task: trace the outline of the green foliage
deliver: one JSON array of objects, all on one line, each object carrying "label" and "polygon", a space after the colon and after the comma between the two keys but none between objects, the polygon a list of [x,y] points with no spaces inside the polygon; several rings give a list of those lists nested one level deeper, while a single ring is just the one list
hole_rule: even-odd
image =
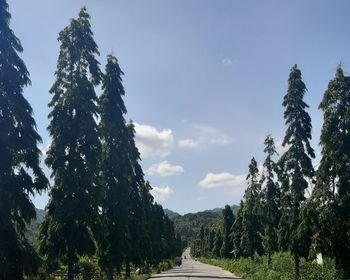
[{"label": "green foliage", "polygon": [[226,205],[223,211],[222,210],[223,216],[223,243],[220,251],[220,255],[225,258],[231,257],[231,253],[233,249],[233,246],[230,237],[231,229],[234,222],[235,218],[232,211],[230,206]]},{"label": "green foliage", "polygon": [[316,235],[318,236],[317,243],[322,252],[326,255],[334,257],[340,270],[344,271],[344,279],[350,278],[350,241],[349,237],[350,231],[350,178],[349,167],[350,151],[349,147],[350,143],[350,77],[344,75],[342,68],[338,67],[335,78],[330,81],[327,89],[319,106],[323,113],[324,122],[322,128],[320,142],[322,149],[322,156],[319,168],[317,172],[317,183],[312,196],[312,202],[311,206],[314,206],[314,212],[318,213],[316,221]]},{"label": "green foliage", "polygon": [[252,257],[256,252],[260,255],[263,254],[262,239],[263,229],[261,217],[262,213],[262,206],[261,202],[262,196],[261,185],[258,179],[259,173],[256,160],[253,157],[249,166],[249,171],[247,176],[247,180],[248,186],[245,192],[244,197],[244,201],[242,211],[242,229],[240,247],[241,245],[241,255],[245,257]]},{"label": "green foliage", "polygon": [[124,74],[120,68],[117,59],[110,54],[107,58],[107,62],[105,74],[103,78],[103,92],[99,99],[99,108],[100,118],[99,129],[102,146],[100,165],[100,183],[102,187],[102,198],[100,203],[102,212],[100,216],[102,229],[103,234],[98,235],[100,262],[102,267],[107,270],[112,276],[114,268],[120,268],[128,248],[128,236],[129,208],[131,202],[129,198],[130,188],[130,179],[133,175],[133,159],[130,155],[130,133],[123,115],[127,112],[122,98],[125,94],[121,76]]},{"label": "green foliage", "polygon": [[223,243],[223,238],[222,233],[220,229],[218,229],[215,234],[215,237],[213,247],[211,252],[212,256],[219,257],[221,257],[221,250]]},{"label": "green foliage", "polygon": [[[273,253],[271,260],[271,266],[267,265],[267,256],[255,256],[254,259],[250,258],[244,258],[234,261],[227,259],[209,259],[201,258],[200,260],[203,262],[221,267],[247,280],[292,280],[295,278],[294,259],[289,253]],[[339,279],[339,278],[334,261],[330,259],[325,259],[323,266],[313,262],[307,262],[302,258],[300,269],[300,279],[305,280],[330,280]]]},{"label": "green foliage", "polygon": [[283,180],[282,195],[282,214],[279,227],[281,243],[287,242],[288,246],[284,249],[289,249],[294,256],[296,268],[296,279],[299,275],[299,260],[302,256],[307,257],[310,244],[310,238],[306,236],[300,235],[301,216],[300,212],[305,199],[305,191],[309,185],[308,180],[312,179],[314,175],[314,171],[311,159],[315,157],[314,152],[310,145],[311,133],[311,119],[306,110],[308,106],[303,100],[307,89],[302,80],[300,71],[295,64],[291,69],[288,81],[288,89],[282,104],[285,108],[284,117],[287,128],[282,145],[288,148],[286,152],[281,157],[280,162]]},{"label": "green foliage", "polygon": [[194,213],[190,213],[173,219],[174,223],[175,231],[180,234],[182,239],[188,242],[196,238],[199,232],[202,225],[210,228],[215,227],[221,223],[222,216],[221,212],[204,211],[202,212]]},{"label": "green foliage", "polygon": [[47,214],[41,228],[41,252],[48,261],[60,261],[68,265],[68,280],[73,279],[73,266],[79,255],[92,255],[96,249],[93,234],[98,228],[98,199],[100,195],[97,177],[98,172],[97,167],[100,150],[100,146],[95,119],[97,112],[96,103],[97,99],[94,87],[100,83],[102,75],[99,69],[99,64],[95,57],[99,53],[90,28],[90,17],[85,8],[82,8],[77,19],[72,19],[69,25],[60,32],[58,40],[61,44],[55,75],[56,79],[50,91],[53,95],[52,100],[49,105],[52,110],[49,115],[51,121],[48,128],[52,141],[47,156],[46,163],[52,170],[52,176],[54,180],[54,185],[50,192],[50,199],[47,209]]},{"label": "green foliage", "polygon": [[39,245],[39,229],[40,225],[43,221],[45,216],[45,212],[44,210],[35,208],[36,214],[36,218],[30,221],[32,222],[27,226],[25,235],[28,239],[29,243],[36,249],[38,249]]},{"label": "green foliage", "polygon": [[243,201],[241,200],[239,209],[237,213],[235,221],[232,226],[231,231],[231,240],[233,248],[233,252],[232,257],[235,259],[242,257],[242,250],[241,243],[242,235],[243,227],[242,229],[243,211]]},{"label": "green foliage", "polygon": [[263,245],[265,252],[268,257],[268,264],[272,263],[271,262],[271,254],[278,251],[278,238],[277,234],[280,217],[279,209],[280,211],[280,191],[279,186],[277,182],[277,164],[273,161],[273,157],[277,154],[275,147],[273,139],[269,134],[264,141],[265,147],[264,151],[267,157],[266,158],[263,165],[263,172],[261,180],[263,191],[262,203],[263,209],[263,216],[262,221],[264,229],[263,236]]},{"label": "green foliage", "polygon": [[22,94],[25,86],[30,85],[29,73],[24,63],[18,54],[23,51],[21,43],[9,26],[11,17],[7,0],[0,0],[0,7],[0,129],[0,258],[0,279],[23,279],[24,274],[32,275],[36,272],[38,257],[25,236],[26,226],[36,215],[35,208],[29,196],[48,188],[48,181],[39,165],[39,158],[41,153],[37,145],[41,142],[41,138],[37,132],[31,106]]},{"label": "green foliage", "polygon": [[174,218],[182,216],[178,213],[173,211],[172,211],[169,209],[164,209],[165,214],[171,219],[173,220]]}]

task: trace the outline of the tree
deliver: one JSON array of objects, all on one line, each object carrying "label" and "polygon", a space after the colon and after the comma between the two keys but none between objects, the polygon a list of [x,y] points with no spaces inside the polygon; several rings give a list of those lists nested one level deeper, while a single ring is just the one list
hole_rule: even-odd
[{"label": "tree", "polygon": [[[135,132],[133,123],[131,121],[128,125],[129,139],[128,143],[129,157],[128,171],[129,177],[129,204],[128,227],[129,234],[128,237],[128,247],[126,257],[126,276],[130,277],[130,261],[136,265],[140,265],[148,255],[146,250],[150,250],[147,243],[150,239],[147,229],[147,222],[145,214],[152,205],[153,199],[148,195],[151,189],[149,184],[144,182],[144,175],[141,167],[138,161],[140,160],[140,154],[135,143]],[[163,209],[160,210],[158,218],[162,219],[162,215],[164,215]]]},{"label": "tree", "polygon": [[288,89],[282,104],[285,108],[284,117],[287,128],[285,136],[282,145],[288,148],[286,152],[281,157],[280,161],[283,166],[284,176],[288,178],[284,183],[288,182],[282,195],[285,196],[284,203],[290,198],[290,205],[282,204],[282,212],[287,214],[282,215],[280,224],[288,227],[290,234],[289,248],[295,260],[295,265],[296,279],[299,279],[299,268],[300,258],[303,254],[305,250],[303,246],[304,236],[299,235],[299,228],[301,223],[300,210],[305,199],[305,191],[308,187],[308,179],[312,179],[314,175],[314,171],[311,159],[315,157],[314,151],[310,145],[312,124],[310,116],[306,111],[307,105],[303,100],[307,88],[302,80],[300,71],[295,64],[290,71],[288,83]]},{"label": "tree", "polygon": [[253,257],[255,253],[262,255],[263,253],[262,241],[261,237],[262,233],[261,214],[262,210],[261,203],[261,185],[258,180],[259,173],[256,160],[253,157],[249,166],[249,171],[247,177],[248,187],[245,192],[244,196],[244,200],[242,212],[242,234],[240,246],[241,246],[242,254],[243,257]]},{"label": "tree", "polygon": [[211,229],[209,232],[208,244],[208,248],[207,252],[209,258],[210,257],[212,256],[212,251],[214,247],[215,237],[215,229]]},{"label": "tree", "polygon": [[115,267],[120,269],[122,262],[124,261],[127,248],[128,236],[128,229],[130,174],[132,170],[130,166],[129,131],[124,116],[127,111],[124,102],[122,98],[125,94],[121,76],[124,74],[120,68],[117,59],[110,54],[107,58],[107,63],[102,87],[103,92],[99,99],[99,107],[100,119],[99,128],[102,145],[100,168],[101,186],[103,186],[103,195],[101,203],[102,212],[101,219],[103,236],[99,239],[100,243],[99,248],[100,262],[102,267],[106,269],[109,280],[113,279],[113,271]]},{"label": "tree", "polygon": [[221,257],[220,255],[220,251],[222,246],[223,240],[221,229],[220,228],[216,230],[215,238],[214,242],[214,246],[212,252],[213,257]]},{"label": "tree", "polygon": [[242,249],[241,245],[242,233],[243,229],[242,227],[243,213],[243,209],[244,205],[243,200],[241,200],[240,205],[240,206],[237,213],[236,218],[232,226],[231,232],[231,236],[233,247],[233,256],[235,259],[239,259],[242,255]]},{"label": "tree", "polygon": [[231,229],[233,224],[235,220],[235,218],[231,208],[229,205],[226,205],[222,212],[223,214],[223,242],[221,250],[221,256],[225,258],[229,258],[231,255],[233,249],[233,245],[230,238]]},{"label": "tree", "polygon": [[350,233],[350,175],[349,171],[350,157],[350,77],[345,76],[341,67],[339,66],[336,72],[335,78],[329,82],[328,88],[325,92],[319,107],[323,113],[324,122],[322,128],[320,142],[322,149],[322,158],[317,173],[317,183],[312,195],[313,201],[318,218],[317,233],[319,246],[323,255],[334,257],[338,267],[344,274],[344,279],[350,278],[350,241],[349,237]]},{"label": "tree", "polygon": [[263,205],[264,219],[263,223],[264,227],[263,242],[264,250],[268,257],[268,265],[272,264],[271,263],[271,255],[278,250],[278,239],[277,234],[279,221],[280,217],[279,210],[279,199],[280,195],[279,191],[279,187],[276,181],[277,177],[277,166],[273,159],[274,156],[277,155],[273,138],[269,134],[264,141],[265,147],[264,151],[266,155],[266,158],[263,165],[263,172],[261,182],[263,190]]},{"label": "tree", "polygon": [[35,269],[36,253],[30,245],[24,235],[27,223],[36,217],[35,208],[29,196],[48,188],[48,182],[39,165],[39,160],[41,153],[37,145],[41,142],[41,138],[37,132],[31,106],[22,94],[24,87],[30,85],[29,73],[24,63],[18,54],[23,51],[21,43],[9,26],[11,17],[7,1],[0,0],[0,128],[0,245],[0,279],[23,279],[24,274],[32,274]]},{"label": "tree", "polygon": [[54,185],[50,192],[50,199],[47,209],[47,214],[41,228],[41,252],[48,261],[60,261],[68,265],[68,280],[74,279],[73,267],[79,255],[90,255],[94,253],[95,247],[93,232],[97,230],[98,222],[98,202],[100,195],[97,177],[98,171],[98,162],[100,151],[100,144],[98,136],[98,129],[95,119],[97,113],[96,98],[94,87],[100,83],[102,75],[99,68],[99,63],[94,56],[99,55],[98,48],[94,40],[89,21],[90,17],[84,6],[81,10],[77,19],[72,19],[69,25],[60,32],[58,40],[61,44],[56,73],[56,79],[50,91],[54,95],[49,105],[52,110],[49,115],[51,121],[48,128],[52,141],[45,163],[52,169],[52,176],[54,180]]}]

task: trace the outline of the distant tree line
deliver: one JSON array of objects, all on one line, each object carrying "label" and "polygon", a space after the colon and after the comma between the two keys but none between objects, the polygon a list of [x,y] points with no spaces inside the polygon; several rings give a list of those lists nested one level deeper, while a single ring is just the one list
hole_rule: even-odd
[{"label": "distant tree line", "polygon": [[[74,279],[76,272],[75,268],[80,259],[89,256],[94,258],[110,280],[125,267],[126,277],[130,277],[131,265],[142,267],[155,266],[165,259],[181,254],[181,239],[175,235],[173,223],[165,214],[161,205],[154,203],[149,182],[145,181],[140,162],[140,155],[135,143],[134,123],[125,121],[126,108],[123,99],[125,93],[122,81],[123,73],[115,56],[109,54],[104,74],[96,57],[100,55],[90,27],[90,17],[85,8],[59,34],[60,49],[54,83],[51,88],[52,99],[49,105],[51,109],[48,129],[52,139],[45,162],[52,170],[53,185],[50,189],[49,200],[44,221],[41,226],[39,255],[31,246],[25,236],[26,227],[35,216],[35,208],[29,196],[49,188],[49,182],[39,165],[41,153],[38,147],[41,139],[37,132],[31,106],[22,95],[24,87],[30,84],[29,73],[18,54],[23,51],[20,41],[9,26],[11,16],[6,0],[0,0],[0,275],[0,279],[19,280],[29,276],[33,279],[38,275],[38,267],[50,273],[65,265],[68,280]],[[102,84],[102,93],[98,98],[94,89]]]},{"label": "distant tree line", "polygon": [[323,114],[323,124],[320,137],[321,155],[321,162],[313,166],[312,160],[316,156],[310,144],[311,136],[311,119],[306,110],[308,106],[303,99],[307,89],[302,79],[300,71],[295,64],[291,69],[288,81],[288,89],[282,104],[285,109],[284,114],[286,129],[283,145],[285,152],[278,158],[273,138],[269,134],[264,141],[266,158],[261,169],[253,157],[249,165],[247,179],[247,188],[236,217],[227,205],[223,211],[224,220],[221,226],[209,228],[203,226],[192,243],[192,254],[196,256],[218,257],[235,259],[266,255],[268,266],[271,262],[271,255],[276,252],[290,252],[294,259],[296,279],[300,277],[300,259],[313,260],[319,252],[324,257],[333,258],[343,280],[350,278],[350,76],[345,76],[341,66],[337,68],[335,78],[330,81],[319,106]]}]

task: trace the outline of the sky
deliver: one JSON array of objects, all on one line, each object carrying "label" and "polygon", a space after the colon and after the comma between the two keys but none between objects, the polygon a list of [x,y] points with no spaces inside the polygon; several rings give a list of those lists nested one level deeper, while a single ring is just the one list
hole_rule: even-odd
[{"label": "sky", "polygon": [[[339,63],[343,65],[346,75],[350,70],[350,18],[348,14],[350,2],[345,0],[326,1],[312,0],[274,1],[246,0],[242,1],[226,0],[147,0],[120,1],[115,0],[40,0],[26,1],[10,0],[11,27],[22,42],[24,51],[21,55],[30,71],[32,85],[24,90],[24,95],[32,105],[39,133],[44,140],[40,147],[44,153],[51,142],[47,132],[50,95],[49,90],[53,82],[59,49],[58,34],[85,4],[91,16],[92,29],[101,54],[99,60],[103,69],[106,62],[106,55],[112,53],[116,56],[125,75],[123,79],[126,92],[125,101],[128,111],[126,118],[134,121],[136,125],[136,142],[141,153],[143,169],[152,186],[155,199],[165,207],[182,214],[240,203],[246,187],[245,179],[250,159],[254,156],[260,166],[264,160],[263,145],[264,138],[269,134],[275,139],[278,152],[283,152],[281,145],[285,130],[282,101],[287,89],[287,82],[290,69],[295,63],[299,67],[308,90],[305,100],[310,106],[308,111],[312,119],[313,129],[312,145],[318,156],[314,162],[319,160],[320,147],[318,146],[322,117],[318,107],[324,92]],[[49,196],[45,193],[32,198],[37,208],[44,208]],[[44,166],[46,174],[50,177],[50,170]],[[101,88],[96,88],[97,95],[101,94]]]}]

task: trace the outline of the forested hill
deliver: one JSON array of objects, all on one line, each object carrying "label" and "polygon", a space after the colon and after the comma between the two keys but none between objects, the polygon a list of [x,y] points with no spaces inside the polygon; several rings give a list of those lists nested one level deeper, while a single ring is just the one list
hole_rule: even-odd
[{"label": "forested hill", "polygon": [[171,219],[173,219],[177,217],[178,217],[182,216],[178,213],[168,209],[164,209],[165,214]]},{"label": "forested hill", "polygon": [[[174,222],[175,231],[181,235],[182,240],[188,242],[195,238],[199,232],[202,225],[209,228],[213,227],[219,227],[223,217],[222,212],[223,208],[214,208],[216,209],[202,211],[202,212],[193,213],[189,213],[182,216],[179,216],[172,218]],[[236,204],[230,207],[235,215],[239,208]]]},{"label": "forested hill", "polygon": [[[183,240],[189,241],[194,238],[200,229],[201,225],[205,225],[207,227],[218,226],[222,218],[222,212],[223,208],[215,208],[215,209],[194,213],[190,213],[183,215],[168,209],[163,210],[174,223],[175,231],[180,234]],[[37,217],[36,220],[33,220],[27,232],[27,236],[31,243],[36,246],[40,224],[43,220],[45,215],[45,211],[41,209],[36,209],[36,213]],[[239,206],[234,205],[231,207],[234,214],[236,214],[238,210]]]},{"label": "forested hill", "polygon": [[40,224],[43,222],[45,215],[45,210],[39,209],[36,208],[36,219],[33,220],[27,229],[26,235],[30,242],[30,243],[36,247],[38,242],[39,228]]}]

